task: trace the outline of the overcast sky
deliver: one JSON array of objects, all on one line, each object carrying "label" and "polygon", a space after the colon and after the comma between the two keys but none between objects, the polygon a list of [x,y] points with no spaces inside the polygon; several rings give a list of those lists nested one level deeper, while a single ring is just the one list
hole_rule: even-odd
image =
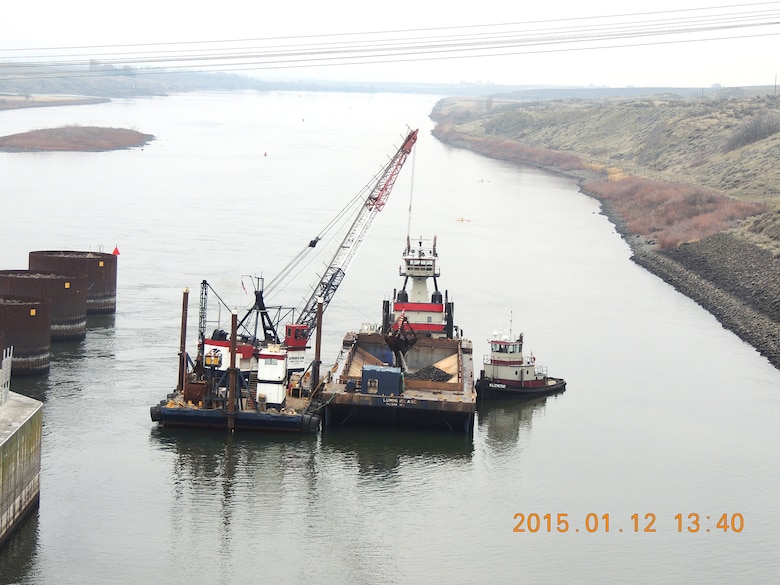
[{"label": "overcast sky", "polygon": [[[464,2],[333,0],[329,2],[283,2],[144,0],[108,4],[103,0],[46,0],[14,3],[0,21],[0,62],[16,57],[48,61],[63,59],[81,63],[90,56],[140,68],[144,59],[176,58],[165,65],[239,71],[272,78],[384,81],[474,82],[529,85],[685,86],[690,87],[774,85],[780,66],[780,2],[741,2],[689,0],[659,0],[647,5],[606,0],[579,3],[557,0],[536,3],[487,0]],[[55,51],[51,49],[86,47],[90,49]],[[314,58],[320,66],[310,67]]]}]

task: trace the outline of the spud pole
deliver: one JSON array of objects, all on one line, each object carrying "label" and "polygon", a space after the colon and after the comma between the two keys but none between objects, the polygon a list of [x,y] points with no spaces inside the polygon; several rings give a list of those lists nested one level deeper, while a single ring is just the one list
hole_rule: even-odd
[{"label": "spud pole", "polygon": [[189,289],[184,287],[183,292],[182,310],[181,325],[180,342],[179,361],[179,366],[177,388],[177,393],[183,393],[186,373],[186,335],[187,323],[188,301]]},{"label": "spud pole", "polygon": [[236,406],[236,383],[237,379],[236,364],[236,356],[237,346],[236,342],[237,332],[237,313],[233,310],[231,320],[230,362],[229,369],[229,378],[227,404],[227,413],[228,417],[227,421],[228,429],[232,432],[234,431]]}]

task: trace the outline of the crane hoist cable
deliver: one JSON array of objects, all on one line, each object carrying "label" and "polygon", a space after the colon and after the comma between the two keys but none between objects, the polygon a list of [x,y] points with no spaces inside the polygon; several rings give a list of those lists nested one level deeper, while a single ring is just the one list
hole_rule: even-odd
[{"label": "crane hoist cable", "polygon": [[370,189],[367,184],[341,209],[321,231],[304,246],[280,272],[265,287],[266,293],[270,294],[274,290],[284,285],[289,279],[290,273],[298,267],[304,259],[308,257],[321,241],[325,240],[327,235],[341,222],[345,222],[347,217],[347,213],[358,205],[363,205],[367,196],[365,193]]},{"label": "crane hoist cable", "polygon": [[376,177],[376,182],[328,265],[308,297],[298,311],[299,317],[296,323],[307,326],[310,335],[316,326],[317,305],[322,304],[322,311],[326,308],[343,280],[348,266],[366,236],[375,217],[384,207],[392,191],[398,176],[417,139],[418,129],[409,131],[403,143],[389,160],[380,174]]},{"label": "crane hoist cable", "polygon": [[[310,239],[300,251],[265,287],[265,293],[271,295],[276,290],[281,288],[300,274],[303,270],[314,258],[311,253],[326,236],[330,234],[326,241],[331,243],[340,233],[331,233],[336,226],[352,221],[353,228],[367,209],[370,210],[377,198],[382,197],[377,211],[382,208],[392,186],[384,184],[393,174],[397,175],[409,152],[404,152],[405,148],[410,150],[416,139],[416,131],[410,132],[406,137],[403,144],[380,171],[371,178],[318,234],[315,238]],[[388,193],[377,193],[381,189],[387,189]],[[344,247],[344,241],[335,254],[339,255],[339,250]],[[308,263],[301,267],[301,263],[308,258]],[[300,269],[293,276],[292,273],[296,268]],[[357,219],[353,219],[357,208]],[[410,145],[410,138],[413,134],[414,137]],[[404,161],[398,161],[402,155]],[[319,246],[321,250],[327,246]],[[350,255],[346,262],[352,259]],[[394,182],[394,175],[390,181]]]}]

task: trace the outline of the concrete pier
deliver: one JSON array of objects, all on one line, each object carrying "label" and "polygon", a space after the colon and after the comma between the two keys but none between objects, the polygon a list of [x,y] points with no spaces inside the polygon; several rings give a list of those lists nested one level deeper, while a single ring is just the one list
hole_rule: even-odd
[{"label": "concrete pier", "polygon": [[25,519],[38,505],[40,490],[41,447],[43,411],[41,402],[10,391],[10,375],[12,356],[12,347],[0,352],[0,548]]}]

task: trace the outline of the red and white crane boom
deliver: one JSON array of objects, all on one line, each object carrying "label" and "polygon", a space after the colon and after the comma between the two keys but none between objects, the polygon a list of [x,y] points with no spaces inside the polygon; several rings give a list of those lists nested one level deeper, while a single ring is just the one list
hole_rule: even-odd
[{"label": "red and white crane boom", "polygon": [[326,269],[312,290],[310,295],[298,312],[297,323],[309,327],[309,336],[316,326],[318,298],[323,300],[323,311],[328,305],[342,281],[348,266],[366,235],[374,218],[383,208],[389,197],[398,176],[417,139],[418,130],[411,130],[404,141],[379,174],[373,188],[368,193],[355,219]]}]

